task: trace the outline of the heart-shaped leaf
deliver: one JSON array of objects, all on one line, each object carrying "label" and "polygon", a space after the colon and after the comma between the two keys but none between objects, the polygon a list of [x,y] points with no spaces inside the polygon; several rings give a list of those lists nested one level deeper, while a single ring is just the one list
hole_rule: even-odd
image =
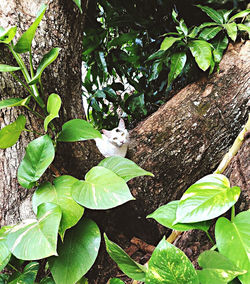
[{"label": "heart-shaped leaf", "polygon": [[61,107],[61,100],[60,96],[54,93],[52,93],[49,97],[47,103],[47,110],[49,115],[45,118],[44,123],[44,128],[47,133],[47,128],[49,123],[55,118],[59,117],[59,114],[58,114]]},{"label": "heart-shaped leaf", "polygon": [[22,68],[18,67],[12,66],[4,64],[0,64],[0,72],[12,72],[20,70]]},{"label": "heart-shaped leaf", "polygon": [[49,266],[53,277],[57,283],[64,284],[74,284],[90,269],[94,262],[97,256],[100,245],[101,238],[99,229],[95,222],[89,219],[85,219],[80,222],[74,227],[66,233],[63,244],[61,242],[58,247],[58,257],[53,257],[49,259]]},{"label": "heart-shaped leaf", "polygon": [[31,284],[35,283],[36,276],[39,268],[39,263],[37,262],[32,262],[28,264],[27,264],[21,274],[19,271],[15,273],[8,279],[8,283],[11,284],[19,284],[23,283],[27,284]]},{"label": "heart-shaped leaf", "polygon": [[38,11],[38,16],[37,16],[35,21],[34,22],[28,29],[26,32],[24,32],[14,47],[14,51],[18,53],[30,52],[31,48],[32,41],[35,35],[36,30],[38,26],[41,21],[46,10],[46,5],[43,4],[39,12]]},{"label": "heart-shaped leaf", "polygon": [[161,44],[160,49],[161,50],[165,51],[171,47],[176,41],[180,41],[182,39],[178,37],[166,37]]},{"label": "heart-shaped leaf", "polygon": [[168,88],[174,80],[179,76],[182,71],[185,65],[187,57],[185,52],[177,52],[179,53],[175,53],[171,56],[171,60],[170,71],[168,75]]},{"label": "heart-shaped leaf", "polygon": [[181,250],[177,248],[173,245],[168,242],[164,239],[158,244],[153,253],[149,261],[148,265],[148,269],[146,273],[146,283],[154,284],[171,283],[169,284],[177,283],[181,284],[186,283],[198,284],[199,283],[197,274],[192,264],[185,254]]},{"label": "heart-shaped leaf", "polygon": [[8,107],[23,106],[28,104],[30,100],[31,97],[29,95],[28,97],[24,99],[20,98],[12,98],[0,101],[0,109]]},{"label": "heart-shaped leaf", "polygon": [[24,187],[29,189],[33,187],[35,183],[42,175],[53,161],[55,154],[53,143],[51,139],[47,134],[36,139],[29,143],[26,149],[26,153],[18,169],[18,182]]},{"label": "heart-shaped leaf", "polygon": [[60,176],[53,181],[54,185],[48,182],[43,184],[38,187],[33,196],[32,201],[33,209],[36,215],[37,207],[41,204],[45,202],[51,202],[59,205],[62,211],[62,217],[59,229],[59,233],[62,239],[64,235],[65,231],[73,226],[79,221],[83,214],[84,208],[78,204],[74,201],[71,195],[71,189],[73,184],[79,180],[71,176]]},{"label": "heart-shaped leaf", "polygon": [[74,119],[67,122],[62,126],[62,130],[59,135],[58,137],[58,141],[65,142],[71,142],[88,140],[89,139],[102,138],[102,136],[100,132],[93,128],[91,124],[84,120],[78,119]]},{"label": "heart-shaped leaf", "polygon": [[246,273],[246,271],[238,268],[235,264],[232,263],[228,258],[221,254],[215,251],[205,251],[199,256],[198,261],[199,265],[203,268],[203,270],[199,270],[197,271],[199,278],[199,279],[202,284],[219,283],[227,283],[229,282],[239,275]]},{"label": "heart-shaped leaf", "polygon": [[189,187],[182,197],[178,206],[176,214],[176,219],[175,223],[190,223],[203,221],[212,219],[217,217],[221,215],[231,208],[237,201],[239,197],[240,193],[240,187],[234,187],[230,188],[230,184],[228,179],[224,175],[218,174],[213,174],[204,177]]},{"label": "heart-shaped leaf", "polygon": [[227,23],[229,24],[225,24],[224,27],[226,30],[229,37],[234,41],[236,40],[237,36],[237,27],[236,23]]},{"label": "heart-shaped leaf", "polygon": [[175,201],[172,201],[167,204],[160,207],[152,213],[146,217],[148,218],[152,218],[154,219],[162,225],[168,228],[179,231],[186,231],[190,230],[195,229],[206,231],[208,231],[209,227],[210,227],[210,223],[207,221],[195,223],[184,224],[180,223],[173,225],[173,224],[176,219],[176,213],[178,206],[180,202],[179,200]]},{"label": "heart-shaped leaf", "polygon": [[80,181],[73,184],[72,189],[72,195],[75,201],[85,207],[92,209],[109,209],[120,205],[126,202],[134,199],[130,192],[128,187],[125,181],[117,175],[111,171],[103,167],[98,166],[93,168],[85,175],[85,181]]},{"label": "heart-shaped leaf", "polygon": [[132,161],[128,159],[121,157],[117,156],[114,156],[103,159],[98,165],[99,166],[104,167],[110,170],[115,173],[120,177],[124,179],[127,182],[133,178],[140,176],[148,175],[150,176],[154,176],[153,174],[141,168]]},{"label": "heart-shaped leaf", "polygon": [[25,128],[26,120],[25,116],[21,115],[20,115],[15,122],[12,123],[6,126],[0,130],[0,148],[4,149],[12,146],[17,142],[21,134],[21,133]]},{"label": "heart-shaped leaf", "polygon": [[114,260],[122,271],[131,278],[135,280],[141,281],[145,281],[145,277],[146,267],[143,266],[136,262],[127,255],[123,250],[123,249],[113,242],[108,239],[105,233],[104,236],[106,245],[106,249],[111,258]]},{"label": "heart-shaped leaf", "polygon": [[112,278],[109,282],[108,284],[123,284],[125,283],[121,280],[117,278]]},{"label": "heart-shaped leaf", "polygon": [[18,27],[11,27],[7,30],[4,30],[4,29],[0,31],[0,43],[2,43],[9,44],[15,36],[17,28]]},{"label": "heart-shaped leaf", "polygon": [[44,55],[37,69],[36,74],[31,80],[29,83],[29,85],[31,85],[35,84],[40,80],[42,73],[46,67],[50,65],[58,56],[60,49],[61,48],[52,48],[48,53]]},{"label": "heart-shaped leaf", "polygon": [[6,231],[10,228],[6,227],[2,227],[0,230],[0,270],[1,272],[8,263],[10,259],[11,255],[11,253],[6,244],[6,238],[7,236]]},{"label": "heart-shaped leaf", "polygon": [[57,255],[56,249],[57,245],[57,239],[59,226],[62,214],[59,206],[55,204],[51,203],[43,203],[38,207],[37,220],[33,219],[28,219],[13,227],[8,233],[6,244],[13,255],[20,259],[27,260],[33,260],[45,258],[52,255]]},{"label": "heart-shaped leaf", "polygon": [[219,218],[217,222],[216,221],[215,232],[216,242],[219,252],[228,258],[238,267],[243,270],[249,271],[247,273],[242,275],[238,277],[243,284],[250,283],[250,261],[249,257],[250,249],[250,233],[249,229],[250,225],[250,211],[245,211],[240,213],[234,218],[232,222],[227,219],[223,217]]}]

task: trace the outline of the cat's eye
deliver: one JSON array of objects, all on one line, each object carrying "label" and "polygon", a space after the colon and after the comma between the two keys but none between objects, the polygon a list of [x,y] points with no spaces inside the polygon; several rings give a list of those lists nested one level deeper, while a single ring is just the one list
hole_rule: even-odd
[{"label": "cat's eye", "polygon": [[117,137],[114,137],[113,140],[117,140]]},{"label": "cat's eye", "polygon": [[116,132],[120,132],[119,129],[116,129]]},{"label": "cat's eye", "polygon": [[121,136],[124,136],[124,133],[122,133]]}]

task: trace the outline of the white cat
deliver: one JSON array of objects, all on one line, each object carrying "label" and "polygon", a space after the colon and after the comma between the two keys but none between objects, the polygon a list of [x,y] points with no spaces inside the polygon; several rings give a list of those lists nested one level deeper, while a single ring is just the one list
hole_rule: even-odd
[{"label": "white cat", "polygon": [[96,145],[103,156],[107,157],[114,156],[118,156],[125,157],[126,155],[129,142],[129,134],[125,126],[123,119],[120,119],[118,127],[113,129],[109,131],[104,129],[102,130],[103,134],[102,133],[102,138],[97,138],[95,139]]}]

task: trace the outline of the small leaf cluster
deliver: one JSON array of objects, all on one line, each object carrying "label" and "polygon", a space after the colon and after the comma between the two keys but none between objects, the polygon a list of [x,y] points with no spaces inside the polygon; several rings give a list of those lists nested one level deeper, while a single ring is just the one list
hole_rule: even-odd
[{"label": "small leaf cluster", "polygon": [[[30,129],[25,129],[26,117],[22,114],[13,122],[0,130],[0,149],[6,149],[17,143],[23,131],[33,131],[37,137],[27,145],[25,154],[18,168],[17,175],[17,180],[22,187],[28,189],[36,187],[32,200],[32,205],[36,218],[25,220],[16,225],[2,227],[0,231],[0,271],[6,268],[12,272],[11,274],[1,274],[0,279],[1,283],[35,283],[39,267],[37,260],[46,259],[45,278],[41,279],[40,283],[56,283],[65,284],[88,283],[84,276],[94,263],[99,250],[101,239],[100,230],[95,222],[83,216],[86,208],[99,210],[113,208],[134,199],[127,185],[128,181],[135,177],[145,175],[154,176],[149,172],[145,171],[128,159],[120,157],[110,157],[103,160],[95,167],[91,169],[82,180],[68,175],[59,175],[51,182],[38,183],[40,179],[49,167],[53,167],[53,161],[55,157],[58,143],[83,141],[102,137],[100,132],[84,119],[73,119],[64,123],[58,132],[53,121],[59,118],[61,106],[61,99],[59,95],[54,93],[49,95],[46,103],[41,79],[42,73],[58,56],[60,49],[54,48],[44,55],[35,73],[33,68],[31,46],[37,28],[46,10],[46,6],[43,6],[34,22],[14,45],[13,41],[16,31],[16,27],[12,27],[6,30],[0,29],[0,41],[7,46],[17,62],[18,67],[0,64],[0,72],[10,72],[16,80],[22,84],[28,94],[25,98],[11,98],[0,101],[0,109],[12,107],[24,107],[34,114],[39,119],[43,121],[43,133],[39,133]],[[26,52],[30,54],[30,70],[26,67],[20,55]],[[21,71],[24,81],[12,72]],[[36,108],[29,107],[31,102],[35,104]],[[34,111],[40,108],[40,112]],[[23,261],[33,261],[28,263]]]},{"label": "small leaf cluster", "polygon": [[[243,211],[234,217],[234,205],[238,200],[240,193],[240,188],[236,186],[231,187],[228,179],[223,174],[212,174],[202,178],[188,188],[180,200],[173,201],[159,208],[146,218],[152,218],[164,226],[177,231],[187,231],[193,229],[201,230],[205,232],[214,245],[211,249],[203,252],[198,258],[198,262],[202,270],[195,270],[191,262],[183,252],[167,241],[163,238],[154,251],[149,261],[147,266],[143,266],[131,259],[119,246],[112,242],[105,235],[106,248],[108,253],[126,275],[133,279],[147,283],[195,283],[199,284],[218,283],[228,283],[237,277],[241,283],[246,284],[250,282],[250,268],[249,263],[250,235],[249,231],[250,219],[250,211]],[[216,222],[215,227],[215,244],[208,232],[212,219],[219,217]],[[220,216],[226,212],[232,207],[231,220]]]}]

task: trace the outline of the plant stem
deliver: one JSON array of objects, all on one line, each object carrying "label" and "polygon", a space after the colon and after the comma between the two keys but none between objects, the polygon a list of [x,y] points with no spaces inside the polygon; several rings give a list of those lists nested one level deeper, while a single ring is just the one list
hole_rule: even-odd
[{"label": "plant stem", "polygon": [[17,76],[12,72],[9,73],[13,76],[13,78],[19,82],[19,84],[20,82],[22,86],[32,95],[32,93],[30,89],[29,89],[27,85],[25,85],[25,83]]},{"label": "plant stem", "polygon": [[31,112],[40,118],[44,120],[46,118],[37,112],[31,109],[29,106],[25,105],[26,108]]},{"label": "plant stem", "polygon": [[44,89],[41,81],[41,77],[39,80],[39,82],[40,86],[42,95],[44,98]]},{"label": "plant stem", "polygon": [[24,129],[24,131],[35,133],[35,134],[43,136],[44,134],[34,131],[35,130]]},{"label": "plant stem", "polygon": [[235,216],[235,206],[232,206],[231,211],[231,221],[233,221]]},{"label": "plant stem", "polygon": [[17,272],[21,272],[20,273],[22,272],[20,271],[11,264],[9,262],[8,265],[9,266],[14,270]]},{"label": "plant stem", "polygon": [[29,53],[29,57],[30,69],[31,77],[34,77],[34,72],[32,60],[32,55],[30,50]]},{"label": "plant stem", "polygon": [[214,241],[208,232],[209,231],[205,231],[207,236],[211,242],[213,246],[214,244],[215,246],[215,242]]}]

